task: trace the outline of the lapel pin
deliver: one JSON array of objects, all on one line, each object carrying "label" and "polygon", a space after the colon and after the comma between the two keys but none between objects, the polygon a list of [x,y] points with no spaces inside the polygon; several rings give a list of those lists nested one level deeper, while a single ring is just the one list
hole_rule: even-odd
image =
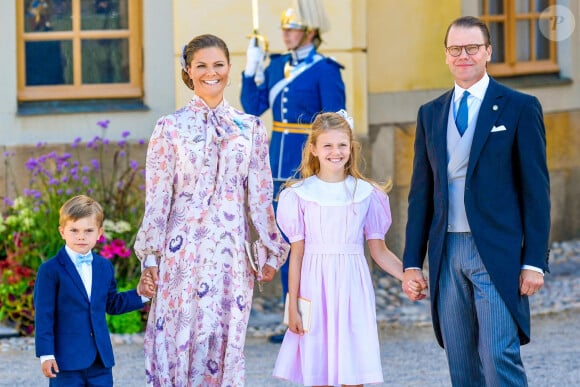
[{"label": "lapel pin", "polygon": [[492,108],[493,111],[497,111],[498,110],[498,106],[497,105],[493,105]]}]

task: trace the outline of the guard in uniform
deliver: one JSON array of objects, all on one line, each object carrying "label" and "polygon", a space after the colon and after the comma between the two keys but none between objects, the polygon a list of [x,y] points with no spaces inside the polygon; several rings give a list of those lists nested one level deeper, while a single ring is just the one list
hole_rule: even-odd
[{"label": "guard in uniform", "polygon": [[[274,183],[274,195],[275,199],[286,180],[293,177],[301,162],[303,148],[309,132],[310,125],[316,115],[321,112],[335,112],[346,107],[345,89],[341,74],[342,65],[333,59],[320,54],[317,49],[322,41],[320,34],[328,30],[328,23],[321,0],[298,0],[293,8],[288,8],[282,13],[281,22],[282,36],[288,52],[281,54],[271,54],[268,66],[263,70],[264,50],[253,38],[250,42],[247,52],[247,61],[242,77],[241,104],[245,112],[260,116],[270,107],[273,115],[273,125],[270,143],[269,154]],[[283,296],[288,292],[288,274],[289,260],[280,268]],[[282,341],[283,335],[277,335],[270,338],[274,342]]]},{"label": "guard in uniform", "polygon": [[[275,195],[279,192],[280,187],[287,179],[292,177],[300,163],[302,149],[307,137],[310,125],[317,113],[324,112],[334,112],[345,108],[345,89],[340,70],[344,67],[333,59],[320,54],[316,51],[321,41],[320,34],[328,29],[324,12],[310,12],[312,15],[300,15],[296,9],[289,8],[282,13],[281,24],[283,34],[301,34],[297,43],[289,42],[284,36],[289,52],[282,54],[271,54],[269,66],[259,75],[259,62],[262,55],[261,48],[252,40],[248,49],[248,63],[242,77],[241,103],[245,112],[260,116],[270,107],[273,115],[273,128],[270,143],[270,159],[274,181]],[[312,0],[302,0],[299,8],[304,14],[313,7],[324,10],[319,2]],[[263,78],[260,84],[255,81],[258,77]]]}]

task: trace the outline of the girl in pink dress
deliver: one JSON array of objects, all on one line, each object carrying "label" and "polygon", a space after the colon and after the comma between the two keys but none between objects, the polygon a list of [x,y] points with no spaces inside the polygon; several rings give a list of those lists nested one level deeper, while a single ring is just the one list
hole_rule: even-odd
[{"label": "girl in pink dress", "polygon": [[[364,251],[364,238],[366,237],[372,258],[384,270],[400,280],[402,276],[402,262],[385,246],[384,237],[391,223],[389,203],[385,188],[362,176],[358,168],[360,145],[353,139],[351,118],[343,109],[336,113],[322,113],[317,116],[303,152],[302,163],[299,170],[301,179],[290,183],[280,194],[277,216],[279,226],[291,243],[289,281],[289,328],[286,332],[272,376],[301,384],[314,386],[371,384],[383,382],[373,285]],[[310,329],[305,331],[305,324],[298,310],[298,296],[311,301]]]}]

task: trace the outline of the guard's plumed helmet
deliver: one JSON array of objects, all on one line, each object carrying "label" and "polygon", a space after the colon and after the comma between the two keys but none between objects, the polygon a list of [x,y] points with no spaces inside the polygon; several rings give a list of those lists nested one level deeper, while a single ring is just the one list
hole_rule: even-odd
[{"label": "guard's plumed helmet", "polygon": [[321,0],[294,0],[292,6],[284,11],[283,12],[281,18],[281,29],[293,29],[316,30],[320,33],[328,31],[329,25],[325,11]]}]

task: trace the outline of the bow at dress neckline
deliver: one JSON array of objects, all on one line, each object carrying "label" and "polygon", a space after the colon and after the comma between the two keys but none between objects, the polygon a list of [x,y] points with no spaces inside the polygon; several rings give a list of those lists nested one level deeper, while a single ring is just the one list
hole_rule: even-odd
[{"label": "bow at dress neckline", "polygon": [[189,107],[194,113],[196,117],[195,121],[200,123],[202,127],[200,128],[204,133],[204,152],[200,170],[193,188],[193,199],[196,204],[193,213],[194,217],[198,220],[203,218],[207,213],[212,200],[218,188],[217,185],[224,181],[226,165],[226,159],[227,145],[228,141],[241,135],[241,130],[234,120],[231,112],[231,108],[228,102],[224,98],[219,105],[212,109],[198,96],[195,96],[190,102]]}]

